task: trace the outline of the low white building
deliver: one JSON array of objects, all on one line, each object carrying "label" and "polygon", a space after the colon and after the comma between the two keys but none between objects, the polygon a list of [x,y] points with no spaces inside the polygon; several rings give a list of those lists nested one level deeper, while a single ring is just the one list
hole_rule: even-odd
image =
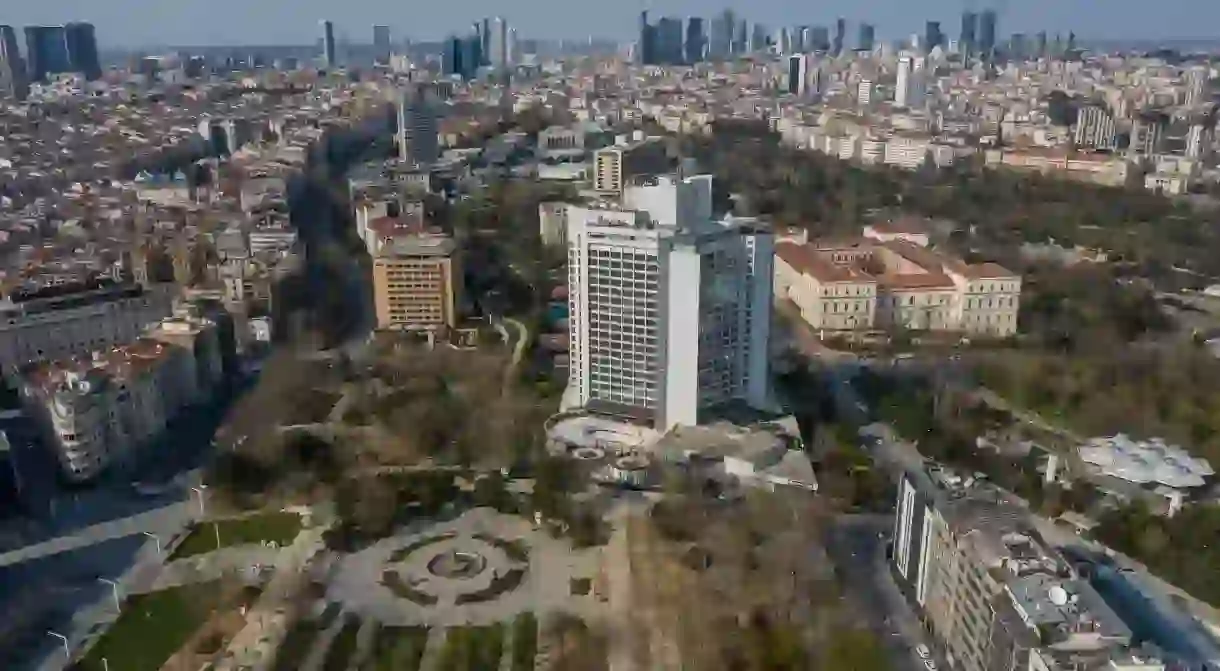
[{"label": "low white building", "polygon": [[1216,472],[1206,459],[1193,456],[1180,447],[1166,443],[1163,439],[1135,440],[1122,433],[1111,437],[1093,437],[1077,448],[1078,456],[1093,476],[1102,480],[1109,479],[1168,498],[1170,515],[1176,510],[1189,492],[1206,486]]}]

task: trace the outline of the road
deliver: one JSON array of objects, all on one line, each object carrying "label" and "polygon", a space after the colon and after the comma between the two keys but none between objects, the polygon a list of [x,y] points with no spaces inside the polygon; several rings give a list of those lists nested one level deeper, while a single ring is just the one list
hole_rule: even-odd
[{"label": "road", "polygon": [[[915,650],[919,644],[928,645],[928,637],[914,611],[894,583],[889,571],[885,555],[885,547],[893,527],[893,517],[886,515],[842,515],[836,518],[828,536],[828,551],[837,568],[837,574],[852,602],[861,609],[866,622],[884,646],[895,669],[910,669],[923,668],[923,662]],[[949,668],[938,661],[942,668]]]}]

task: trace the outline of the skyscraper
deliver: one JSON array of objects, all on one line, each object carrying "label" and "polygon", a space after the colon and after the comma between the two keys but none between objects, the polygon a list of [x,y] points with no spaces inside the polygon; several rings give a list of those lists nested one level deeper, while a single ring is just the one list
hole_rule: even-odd
[{"label": "skyscraper", "polygon": [[731,46],[735,24],[735,18],[731,9],[725,9],[722,13],[712,19],[711,24],[709,46],[709,57],[713,59],[723,59],[731,55]]},{"label": "skyscraper", "polygon": [[897,66],[895,92],[895,104],[899,107],[904,107],[908,106],[911,90],[911,82],[913,66],[913,59],[908,56],[904,56],[898,59]]},{"label": "skyscraper", "polygon": [[732,44],[731,45],[731,52],[735,55],[741,55],[747,53],[748,49],[748,22],[743,18],[738,20],[734,28]]},{"label": "skyscraper", "polygon": [[788,57],[787,86],[787,93],[794,95],[802,95],[806,92],[807,80],[807,54],[795,54]]},{"label": "skyscraper", "polygon": [[871,24],[865,23],[861,23],[858,29],[857,50],[864,52],[872,52],[875,42],[875,27]]},{"label": "skyscraper", "polygon": [[327,68],[334,68],[338,66],[333,22],[329,20],[324,20],[321,22],[322,34],[322,48],[324,63]]},{"label": "skyscraper", "polygon": [[711,176],[663,176],[649,183],[626,187],[621,206],[606,209],[571,207],[567,220],[571,359],[569,387],[582,407],[636,417],[661,430],[700,423],[711,408],[738,399],[763,407],[767,397],[773,239],[770,233],[755,227],[752,220],[713,218]]},{"label": "skyscraper", "polygon": [[978,16],[975,12],[969,11],[964,11],[961,16],[961,20],[959,46],[959,50],[963,55],[968,57],[974,54],[977,42]]},{"label": "skyscraper", "polygon": [[89,23],[76,22],[66,24],[64,28],[65,45],[67,50],[70,67],[70,71],[83,73],[86,79],[92,81],[101,77],[101,70],[94,25]]},{"label": "skyscraper", "polygon": [[768,38],[766,26],[760,23],[755,22],[752,27],[749,48],[750,52],[756,53],[761,52],[766,50],[768,45]]},{"label": "skyscraper", "polygon": [[502,72],[511,67],[509,39],[509,29],[508,22],[502,17],[496,17],[491,20],[489,47],[490,52],[487,57],[490,65],[496,72]]},{"label": "skyscraper", "polygon": [[929,52],[935,48],[943,45],[943,35],[938,21],[927,21],[925,28],[924,45],[925,51]]},{"label": "skyscraper", "polygon": [[657,64],[656,55],[656,33],[655,29],[649,22],[648,12],[645,10],[640,13],[639,24],[639,34],[637,48],[636,58],[639,64],[644,65],[653,65]]},{"label": "skyscraper", "polygon": [[375,54],[375,61],[379,63],[388,63],[391,51],[391,38],[389,26],[383,25],[373,25],[373,43]]},{"label": "skyscraper", "polygon": [[843,18],[837,18],[835,26],[835,30],[832,47],[832,51],[833,55],[837,56],[841,54],[843,49],[846,30],[846,20]]},{"label": "skyscraper", "polygon": [[704,45],[706,41],[704,26],[704,20],[699,17],[690,17],[687,22],[687,26],[685,40],[685,61],[693,64],[703,60]]},{"label": "skyscraper", "polygon": [[398,144],[400,161],[426,167],[436,161],[439,156],[438,123],[436,110],[428,96],[421,88],[410,88],[401,93],[398,102]]},{"label": "skyscraper", "polygon": [[71,71],[71,61],[68,52],[65,28],[61,26],[28,26],[24,28],[28,60],[28,70],[30,81],[46,81],[49,75]]},{"label": "skyscraper", "polygon": [[997,14],[995,10],[989,9],[983,11],[979,17],[979,24],[978,47],[980,54],[987,58],[993,57],[997,44],[996,40],[997,32]]},{"label": "skyscraper", "polygon": [[1034,56],[1039,59],[1046,57],[1048,46],[1047,31],[1040,31],[1036,37],[1035,53]]},{"label": "skyscraper", "polygon": [[16,32],[12,26],[6,25],[0,25],[0,98],[6,97],[18,100],[24,100],[28,95],[29,89],[25,63],[20,51]]},{"label": "skyscraper", "polygon": [[655,43],[656,61],[661,64],[670,65],[682,63],[684,58],[683,27],[682,19],[674,17],[661,17],[655,27]]},{"label": "skyscraper", "polygon": [[813,26],[810,31],[809,40],[804,46],[805,51],[812,51],[829,52],[831,45],[829,28],[825,26]]}]

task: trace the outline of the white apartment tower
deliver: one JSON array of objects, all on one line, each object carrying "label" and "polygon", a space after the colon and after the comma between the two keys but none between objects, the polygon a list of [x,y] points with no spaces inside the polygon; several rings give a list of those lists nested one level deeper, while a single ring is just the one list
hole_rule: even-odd
[{"label": "white apartment tower", "polygon": [[895,104],[900,107],[907,107],[911,90],[911,78],[913,67],[913,59],[908,56],[904,56],[898,59],[897,66],[895,93]]},{"label": "white apartment tower", "polygon": [[568,226],[571,359],[570,390],[583,408],[650,420],[658,430],[700,423],[706,410],[735,399],[761,408],[768,400],[768,349],[771,301],[773,238],[748,218],[712,219],[711,175],[687,177],[665,176],[624,190],[622,203],[571,209]]},{"label": "white apartment tower", "polygon": [[437,113],[425,92],[413,89],[409,89],[400,95],[398,107],[398,135],[397,139],[400,159],[404,162],[425,166],[432,164],[439,158],[439,133]]}]

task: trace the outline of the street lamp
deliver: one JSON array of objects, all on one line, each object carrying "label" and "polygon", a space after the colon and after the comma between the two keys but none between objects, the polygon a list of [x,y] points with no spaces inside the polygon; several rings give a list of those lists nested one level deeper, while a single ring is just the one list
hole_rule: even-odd
[{"label": "street lamp", "polygon": [[159,536],[150,532],[144,531],[142,534],[154,540],[156,545],[158,556],[162,556],[162,549],[160,541]]},{"label": "street lamp", "polygon": [[121,602],[117,582],[113,580],[99,577],[97,581],[110,585],[112,589],[112,594],[115,605],[117,611],[121,612]]},{"label": "street lamp", "polygon": [[71,659],[71,652],[68,639],[65,635],[60,634],[52,630],[48,630],[47,633],[51,636],[60,639],[62,643],[66,658],[70,661]]},{"label": "street lamp", "polygon": [[205,490],[209,487],[205,484],[200,484],[199,486],[190,488],[198,495],[199,510],[201,519],[206,517],[205,496]]}]

